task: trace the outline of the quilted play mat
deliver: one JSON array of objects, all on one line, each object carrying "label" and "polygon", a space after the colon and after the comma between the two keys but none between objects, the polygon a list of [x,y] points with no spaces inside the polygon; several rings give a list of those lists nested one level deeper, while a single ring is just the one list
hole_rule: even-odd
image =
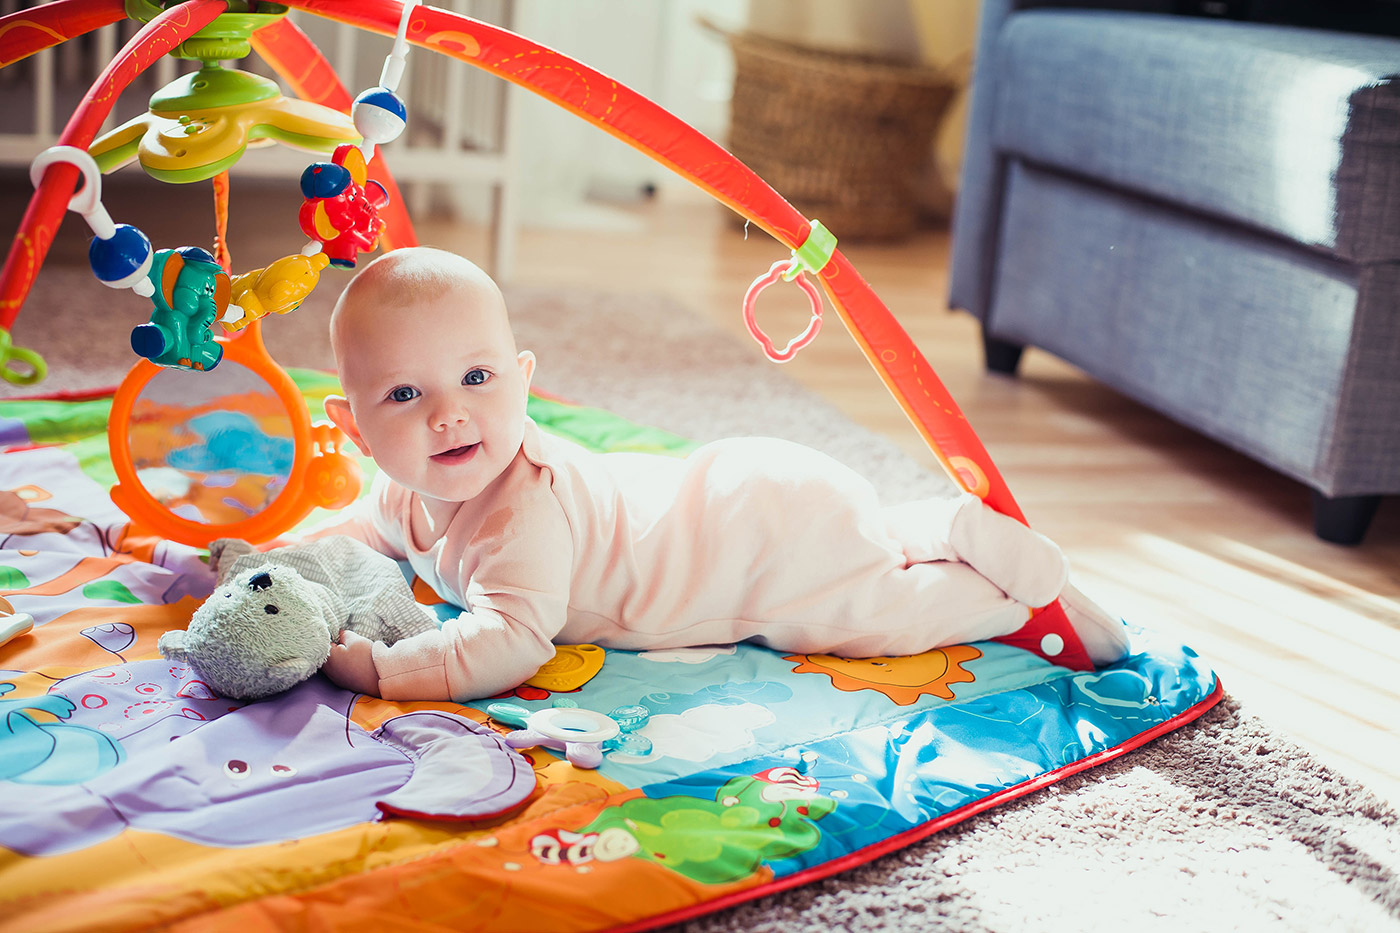
[{"label": "quilted play mat", "polygon": [[[1099,672],[1074,672],[1002,643],[957,646],[914,657],[858,660],[789,655],[745,644],[640,653],[567,645],[536,678],[507,695],[465,705],[388,702],[344,692],[319,675],[278,697],[250,703],[225,700],[155,650],[160,633],[183,626],[214,583],[203,551],[139,533],[113,505],[105,426],[110,398],[0,402],[0,594],[36,621],[35,631],[0,647],[0,928],[17,931],[179,929],[251,931],[272,928],[552,931],[648,929],[838,872],[1131,749],[1200,715],[1221,696],[1215,676],[1188,650],[1137,631],[1131,656]],[[561,751],[539,746],[513,750],[502,739],[534,711],[558,708],[610,713],[623,727],[595,770],[576,766]],[[601,412],[537,396],[530,413],[543,427],[600,448],[684,453],[686,440]],[[328,375],[293,373],[312,410],[336,384]],[[415,593],[444,617],[457,611],[416,582]]]}]

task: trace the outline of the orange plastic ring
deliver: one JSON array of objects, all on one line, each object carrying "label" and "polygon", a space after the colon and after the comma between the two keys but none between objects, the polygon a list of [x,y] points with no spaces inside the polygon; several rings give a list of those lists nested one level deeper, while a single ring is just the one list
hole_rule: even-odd
[{"label": "orange plastic ring", "polygon": [[118,482],[109,492],[113,502],[137,524],[161,536],[185,544],[202,547],[219,537],[237,537],[255,543],[273,539],[309,514],[315,503],[304,481],[312,454],[311,424],[303,396],[292,378],[271,359],[261,338],[260,321],[255,321],[237,338],[216,337],[225,351],[221,362],[235,362],[253,371],[271,387],[287,410],[294,440],[293,464],[284,489],[264,510],[239,521],[221,524],[198,522],[179,516],[158,501],[137,478],[129,445],[129,431],[133,407],[145,386],[164,369],[144,359],[138,361],[115,392],[108,425],[109,449]]}]

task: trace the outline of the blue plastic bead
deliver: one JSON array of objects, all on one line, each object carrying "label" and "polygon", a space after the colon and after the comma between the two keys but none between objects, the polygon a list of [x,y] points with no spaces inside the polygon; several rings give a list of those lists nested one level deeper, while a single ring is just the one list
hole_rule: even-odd
[{"label": "blue plastic bead", "polygon": [[117,283],[134,276],[149,267],[153,251],[150,241],[140,229],[128,224],[118,224],[113,235],[110,239],[93,238],[89,246],[89,259],[92,270],[97,278],[104,283]]},{"label": "blue plastic bead", "polygon": [[405,128],[407,111],[403,100],[394,93],[383,87],[373,87],[356,96],[352,109],[352,117],[357,130],[367,140],[376,144],[389,142],[398,138]]},{"label": "blue plastic bead", "polygon": [[617,707],[609,713],[609,717],[616,721],[623,732],[632,732],[645,726],[650,717],[650,712],[646,707],[638,705]]},{"label": "blue plastic bead", "polygon": [[352,179],[349,171],[342,166],[329,162],[317,162],[308,166],[301,175],[300,186],[303,198],[327,198],[336,196],[350,184]]}]

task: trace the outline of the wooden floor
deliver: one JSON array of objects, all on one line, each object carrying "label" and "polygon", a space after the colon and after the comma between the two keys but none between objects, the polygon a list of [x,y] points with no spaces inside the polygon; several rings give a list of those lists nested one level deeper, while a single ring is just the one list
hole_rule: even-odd
[{"label": "wooden floor", "polygon": [[[978,432],[1032,524],[1065,547],[1080,587],[1135,625],[1168,633],[1197,650],[1217,671],[1230,694],[1323,759],[1400,806],[1400,584],[1400,499],[1385,500],[1365,544],[1351,549],[1319,542],[1312,534],[1306,489],[1112,392],[1047,354],[1028,350],[1019,379],[984,375],[975,321],[946,309],[948,236],[931,231],[894,246],[842,244],[843,251],[910,332]],[[604,215],[603,229],[526,230],[519,241],[512,282],[665,293],[748,341],[739,309],[746,286],[786,252],[760,229],[745,234],[716,204],[664,195],[656,201]],[[822,335],[785,370],[865,426],[889,436],[933,470],[935,462],[833,315]],[[483,255],[485,233],[457,223],[420,222],[422,241]],[[789,288],[765,291],[760,318],[775,336],[795,333],[807,319],[803,305],[774,295]]]}]

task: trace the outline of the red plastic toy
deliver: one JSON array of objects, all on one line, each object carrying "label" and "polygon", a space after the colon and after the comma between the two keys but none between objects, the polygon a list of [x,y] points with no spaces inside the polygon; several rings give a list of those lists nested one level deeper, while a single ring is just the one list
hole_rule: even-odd
[{"label": "red plastic toy", "polygon": [[319,162],[308,165],[301,177],[301,190],[305,199],[298,216],[301,230],[321,244],[332,265],[353,269],[359,253],[374,251],[385,225],[378,212],[389,203],[389,194],[382,184],[368,178],[366,161],[359,147],[351,144],[342,144],[334,151],[331,162]]}]

